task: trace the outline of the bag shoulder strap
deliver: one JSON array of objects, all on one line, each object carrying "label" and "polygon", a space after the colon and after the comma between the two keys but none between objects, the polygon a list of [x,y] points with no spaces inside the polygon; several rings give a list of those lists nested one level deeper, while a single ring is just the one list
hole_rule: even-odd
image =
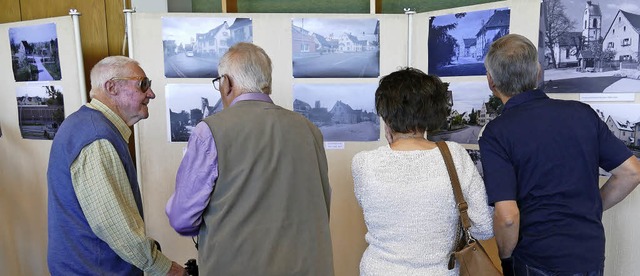
[{"label": "bag shoulder strap", "polygon": [[462,226],[466,233],[471,226],[470,220],[467,212],[468,208],[467,202],[465,201],[454,164],[451,154],[446,142],[442,141],[437,141],[436,144],[440,151],[443,157],[452,185],[455,199],[462,225]]}]

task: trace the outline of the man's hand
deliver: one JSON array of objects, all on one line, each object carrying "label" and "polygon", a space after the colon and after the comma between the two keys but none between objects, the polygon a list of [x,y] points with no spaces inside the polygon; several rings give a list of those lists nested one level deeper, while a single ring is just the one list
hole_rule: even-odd
[{"label": "man's hand", "polygon": [[167,276],[183,276],[188,275],[185,269],[181,266],[175,262],[172,262],[172,264],[170,270],[168,271]]}]

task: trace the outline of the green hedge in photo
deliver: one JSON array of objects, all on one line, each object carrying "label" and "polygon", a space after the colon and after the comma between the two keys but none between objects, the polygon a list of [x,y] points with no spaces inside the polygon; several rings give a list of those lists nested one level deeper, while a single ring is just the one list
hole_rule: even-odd
[{"label": "green hedge in photo", "polygon": [[36,66],[32,64],[27,64],[29,65],[18,67],[19,68],[14,68],[14,72],[15,80],[19,82],[20,81],[37,81],[38,71],[37,66]]}]

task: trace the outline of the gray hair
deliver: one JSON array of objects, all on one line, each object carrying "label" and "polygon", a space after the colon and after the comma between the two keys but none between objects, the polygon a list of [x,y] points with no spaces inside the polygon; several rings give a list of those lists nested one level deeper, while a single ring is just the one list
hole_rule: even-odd
[{"label": "gray hair", "polygon": [[260,47],[251,43],[246,43],[242,42],[234,45],[226,52],[220,60],[218,68],[219,76],[228,75],[234,80],[233,85],[234,89],[239,89],[240,93],[253,92],[260,92],[267,94],[271,94],[272,74],[272,65],[271,60],[264,50]]},{"label": "gray hair", "polygon": [[485,66],[492,78],[497,90],[504,95],[510,97],[514,96],[522,92],[537,88],[539,70],[540,70],[536,48],[526,37],[516,34],[508,34],[493,42],[484,61]]},{"label": "gray hair", "polygon": [[90,97],[93,98],[98,91],[102,91],[105,83],[112,78],[117,77],[125,77],[132,73],[132,68],[130,65],[140,66],[138,62],[128,57],[122,56],[109,56],[99,61],[92,69],[90,74],[91,86]]}]

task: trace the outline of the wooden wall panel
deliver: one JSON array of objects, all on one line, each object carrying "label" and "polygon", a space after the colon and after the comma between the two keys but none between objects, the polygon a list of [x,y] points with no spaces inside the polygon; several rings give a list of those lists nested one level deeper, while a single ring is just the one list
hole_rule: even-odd
[{"label": "wooden wall panel", "polygon": [[1,1],[0,2],[0,11],[2,11],[0,14],[0,23],[3,23],[19,21],[21,20],[20,11],[20,0],[3,0]]},{"label": "wooden wall panel", "polygon": [[235,0],[222,0],[222,12],[225,13],[236,13],[238,12],[237,5],[237,1]]},{"label": "wooden wall panel", "polygon": [[[124,9],[123,0],[105,0],[106,23],[108,47],[108,53],[110,56],[115,55],[128,55],[128,51],[123,51],[123,44],[125,32],[125,17],[123,11]],[[131,7],[130,0],[125,0],[127,9]]]}]

